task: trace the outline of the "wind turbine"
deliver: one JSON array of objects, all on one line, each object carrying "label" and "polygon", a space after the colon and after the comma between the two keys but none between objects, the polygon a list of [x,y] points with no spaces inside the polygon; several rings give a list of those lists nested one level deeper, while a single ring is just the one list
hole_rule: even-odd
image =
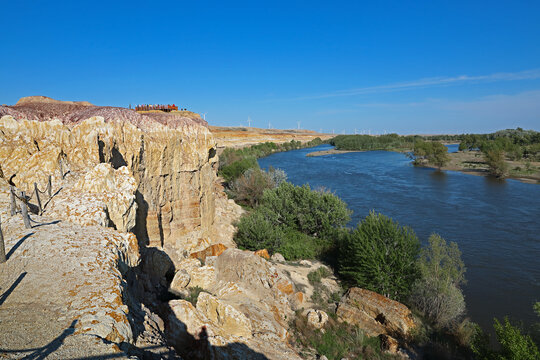
[{"label": "wind turbine", "polygon": [[205,120],[205,115],[208,113],[204,113],[202,114],[203,116],[203,120]]},{"label": "wind turbine", "polygon": [[297,128],[300,129],[300,121],[297,121]]},{"label": "wind turbine", "polygon": [[251,119],[248,115],[248,121],[247,119],[248,123],[248,127],[251,127]]}]

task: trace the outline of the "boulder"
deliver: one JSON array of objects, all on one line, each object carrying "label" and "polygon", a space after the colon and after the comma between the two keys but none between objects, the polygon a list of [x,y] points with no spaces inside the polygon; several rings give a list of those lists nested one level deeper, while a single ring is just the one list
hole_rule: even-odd
[{"label": "boulder", "polygon": [[210,266],[202,266],[192,270],[189,274],[191,279],[189,283],[189,287],[199,287],[203,289],[210,289],[215,285],[216,281],[216,272],[214,267]]},{"label": "boulder", "polygon": [[[287,343],[289,321],[294,316],[293,305],[295,296],[294,286],[286,274],[275,267],[268,261],[252,252],[229,248],[217,257],[210,256],[213,266],[197,266],[199,260],[192,258],[182,261],[178,266],[186,270],[191,279],[187,287],[199,286],[209,291],[212,295],[202,292],[199,296],[196,308],[185,302],[176,300],[169,303],[179,321],[171,320],[177,328],[173,334],[189,333],[192,339],[206,325],[210,342],[216,358],[224,358],[234,349],[243,349],[236,347],[235,343],[246,343],[247,348],[273,359],[298,359]],[[237,353],[231,358],[252,358],[254,353]]]},{"label": "boulder", "polygon": [[186,289],[189,284],[191,280],[191,277],[187,271],[183,269],[179,269],[181,270],[177,271],[169,287],[169,291],[177,295],[182,296],[185,292],[182,290]]},{"label": "boulder", "polygon": [[321,310],[316,310],[312,309],[307,312],[307,321],[309,325],[316,329],[322,329],[328,321],[328,317],[327,313]]},{"label": "boulder", "polygon": [[385,334],[378,335],[381,342],[381,350],[393,354],[397,354],[398,350],[399,342],[394,338],[390,336]]},{"label": "boulder", "polygon": [[195,258],[187,258],[178,263],[177,268],[178,270],[182,269],[188,272],[189,273],[193,270],[199,267],[201,267],[201,261]]},{"label": "boulder", "polygon": [[416,327],[411,311],[404,305],[396,301],[387,298],[377,293],[364,289],[353,287],[343,296],[339,304],[336,312],[339,320],[358,326],[365,331],[368,336],[377,336],[381,334],[387,334],[395,336],[406,336],[412,328]]},{"label": "boulder", "polygon": [[95,195],[107,205],[107,212],[112,226],[120,231],[125,232],[135,229],[137,205],[135,201],[135,194],[137,187],[136,181],[125,165],[115,170],[109,163],[100,163],[79,179],[73,188],[82,190]]},{"label": "boulder", "polygon": [[216,333],[224,336],[230,336],[247,338],[247,339],[252,337],[252,330],[250,321],[244,314],[237,310],[232,306],[227,304],[213,296],[205,292],[201,292],[198,297],[196,308],[208,319],[216,324]]},{"label": "boulder", "polygon": [[278,253],[276,253],[272,255],[271,260],[273,261],[280,262],[284,262],[285,260],[285,259],[282,254]]}]

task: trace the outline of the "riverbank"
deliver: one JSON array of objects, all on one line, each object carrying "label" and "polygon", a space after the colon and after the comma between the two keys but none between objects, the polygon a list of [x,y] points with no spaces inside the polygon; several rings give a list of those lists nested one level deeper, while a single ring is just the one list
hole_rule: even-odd
[{"label": "riverbank", "polygon": [[[450,159],[446,165],[440,168],[440,170],[453,171],[458,171],[467,174],[478,176],[490,176],[488,165],[485,162],[482,153],[477,151],[461,151],[448,154]],[[523,161],[506,161],[509,173],[506,178],[517,180],[525,183],[540,184],[540,162],[530,162],[529,167],[530,170],[527,170],[527,164]],[[418,166],[437,169],[439,168],[437,166],[429,164],[423,164]]]},{"label": "riverbank", "polygon": [[[307,149],[284,153],[278,153],[259,160],[260,167],[266,170],[270,167],[283,169],[287,174],[288,181],[296,185],[308,184],[313,188],[326,188],[335,193],[354,210],[350,225],[354,226],[373,209],[413,228],[416,234],[424,241],[434,232],[458,244],[467,268],[467,284],[464,288],[467,305],[467,315],[485,329],[492,328],[493,316],[500,319],[509,314],[529,324],[536,318],[532,308],[539,287],[529,275],[536,272],[534,256],[538,246],[535,236],[538,232],[538,223],[533,220],[538,210],[537,198],[540,187],[515,181],[499,181],[473,176],[465,176],[454,171],[442,172],[414,168],[408,159],[401,154],[388,151],[375,151],[339,156],[325,156],[307,159],[305,154],[318,150],[324,150],[332,148],[326,145],[315,149]],[[509,289],[499,284],[511,284]],[[485,301],[486,296],[491,299],[488,305]]]}]

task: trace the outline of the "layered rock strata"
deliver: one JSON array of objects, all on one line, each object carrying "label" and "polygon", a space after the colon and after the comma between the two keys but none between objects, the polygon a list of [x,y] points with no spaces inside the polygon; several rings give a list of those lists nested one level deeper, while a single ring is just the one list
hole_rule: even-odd
[{"label": "layered rock strata", "polygon": [[[95,167],[101,163],[107,163],[116,171],[125,166],[124,174],[132,176],[136,187],[135,196],[136,208],[130,198],[120,204],[112,197],[104,195],[102,201],[110,221],[119,229],[126,231],[132,230],[140,240],[152,246],[168,246],[179,249],[205,248],[204,241],[214,234],[213,226],[215,213],[214,202],[215,165],[217,161],[214,140],[204,123],[186,118],[141,115],[127,109],[71,104],[46,103],[29,104],[0,108],[0,130],[0,164],[6,177],[11,179],[14,184],[28,192],[32,192],[35,181],[40,189],[47,187],[48,175],[52,175],[54,190],[71,188],[71,184],[66,183],[66,175],[73,178],[75,191],[99,192],[102,185],[89,183],[91,177],[101,176],[110,177],[107,169]],[[91,171],[86,180],[78,179]]]}]

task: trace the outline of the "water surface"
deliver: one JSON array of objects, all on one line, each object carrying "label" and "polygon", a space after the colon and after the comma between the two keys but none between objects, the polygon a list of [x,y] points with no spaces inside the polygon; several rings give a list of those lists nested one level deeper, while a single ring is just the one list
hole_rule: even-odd
[{"label": "water surface", "polygon": [[[308,152],[331,149],[330,145],[323,145],[316,148],[297,150],[275,154],[258,160],[263,169],[271,166],[285,170],[289,181],[297,185],[308,183],[312,188],[323,187],[330,189],[343,199],[354,212],[351,226],[355,225],[373,209],[397,220],[400,224],[412,227],[424,244],[431,233],[436,232],[448,241],[457,242],[467,268],[466,277],[468,281],[464,288],[469,316],[485,328],[491,327],[493,316],[501,318],[506,315],[528,324],[537,321],[531,306],[540,299],[540,185],[522,183],[515,180],[500,181],[495,179],[449,171],[442,172],[431,169],[413,167],[406,156],[400,153],[380,151],[347,153],[317,157],[305,157]],[[451,146],[448,151],[456,151],[457,145]]]}]

